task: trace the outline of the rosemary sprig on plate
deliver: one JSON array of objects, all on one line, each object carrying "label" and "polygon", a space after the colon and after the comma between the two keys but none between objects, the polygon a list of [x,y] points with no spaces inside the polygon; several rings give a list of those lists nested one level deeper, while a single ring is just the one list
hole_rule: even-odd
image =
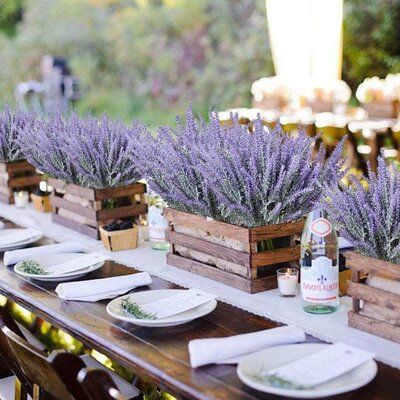
[{"label": "rosemary sprig on plate", "polygon": [[309,386],[301,385],[291,381],[282,378],[277,375],[265,375],[259,374],[261,375],[252,375],[252,378],[256,381],[263,384],[269,385],[273,387],[288,389],[295,390],[308,390],[313,389],[313,386]]},{"label": "rosemary sprig on plate", "polygon": [[156,315],[152,314],[146,312],[141,309],[140,305],[129,300],[129,298],[123,298],[121,302],[121,306],[124,311],[138,319],[156,320]]},{"label": "rosemary sprig on plate", "polygon": [[42,267],[39,263],[33,260],[25,260],[20,263],[20,268],[23,272],[34,275],[47,275],[48,271],[43,268]]}]

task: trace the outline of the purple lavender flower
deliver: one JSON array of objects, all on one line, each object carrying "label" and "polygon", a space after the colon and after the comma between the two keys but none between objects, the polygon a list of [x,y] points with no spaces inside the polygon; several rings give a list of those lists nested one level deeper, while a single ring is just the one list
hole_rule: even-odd
[{"label": "purple lavender flower", "polygon": [[343,185],[339,188],[332,190],[326,202],[326,208],[329,213],[330,217],[340,230],[341,235],[351,242],[359,252],[368,256],[400,264],[400,171],[394,168],[386,166],[384,159],[379,157],[377,173],[373,173],[369,168],[366,188],[355,177],[351,177],[351,185],[347,187]]},{"label": "purple lavender flower", "polygon": [[265,225],[299,219],[313,208],[323,198],[326,188],[336,185],[343,174],[341,170],[344,162],[341,158],[343,140],[328,160],[324,161],[325,152],[323,146],[314,158],[313,153],[317,138],[310,138],[302,131],[298,138],[293,138],[277,129],[271,132],[265,130],[260,119],[255,122],[254,132],[250,135],[247,128],[239,124],[236,116],[232,116],[233,122],[232,126],[222,126],[214,112],[210,114],[209,123],[202,120],[196,120],[191,109],[188,109],[185,124],[178,120],[177,129],[160,129],[158,136],[147,135],[135,155],[140,161],[141,169],[148,178],[151,188],[167,201],[171,207],[184,211],[211,217],[237,225],[249,227]]},{"label": "purple lavender flower", "polygon": [[81,118],[74,114],[67,118],[59,114],[51,118],[39,120],[29,129],[25,129],[21,137],[20,143],[29,161],[42,171],[53,177],[82,186],[95,189],[115,187],[134,183],[140,178],[135,161],[131,156],[130,148],[134,146],[135,138],[139,137],[140,132],[147,130],[143,124],[136,122],[129,128],[120,122],[113,121],[105,116],[100,119],[90,118]]},{"label": "purple lavender flower", "polygon": [[0,112],[0,162],[10,162],[20,160],[25,158],[18,141],[18,137],[21,131],[32,124],[35,118],[35,114],[21,111],[13,113],[8,106],[5,106],[2,112]]}]

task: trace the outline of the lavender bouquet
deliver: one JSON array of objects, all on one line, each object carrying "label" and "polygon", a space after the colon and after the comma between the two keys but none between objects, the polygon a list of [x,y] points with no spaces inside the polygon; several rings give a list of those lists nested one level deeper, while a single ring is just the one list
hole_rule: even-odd
[{"label": "lavender bouquet", "polygon": [[260,119],[255,122],[254,131],[251,135],[245,127],[239,124],[237,117],[232,116],[233,126],[221,126],[216,113],[210,113],[209,122],[195,119],[190,108],[187,113],[185,123],[179,120],[176,129],[161,128],[157,136],[145,135],[139,150],[135,155],[139,160],[143,173],[147,176],[150,186],[175,209],[205,216],[240,226],[252,227],[297,220],[307,213],[323,198],[326,188],[336,185],[344,172],[341,171],[343,164],[341,157],[343,140],[326,162],[323,147],[313,156],[314,148],[317,138],[312,138],[301,132],[297,138],[292,138],[278,129],[271,132],[266,131]]},{"label": "lavender bouquet", "polygon": [[400,171],[386,166],[383,157],[379,157],[377,173],[373,173],[369,169],[366,188],[354,177],[349,187],[343,186],[331,192],[326,202],[326,206],[331,218],[339,228],[342,236],[351,242],[359,252],[367,256],[400,264]]},{"label": "lavender bouquet", "polygon": [[35,114],[21,111],[13,113],[7,105],[0,113],[0,162],[11,162],[23,159],[26,159],[19,145],[18,138],[22,130],[31,126],[35,118]]},{"label": "lavender bouquet", "polygon": [[81,118],[73,113],[69,118],[59,114],[51,118],[39,120],[32,126],[24,130],[20,138],[20,144],[28,160],[39,169],[53,177],[81,186],[95,189],[108,188],[132,184],[141,178],[136,165],[131,156],[130,148],[134,146],[135,140],[146,127],[139,122],[135,122],[130,128],[119,122],[113,121],[105,116],[100,119],[90,118]]}]

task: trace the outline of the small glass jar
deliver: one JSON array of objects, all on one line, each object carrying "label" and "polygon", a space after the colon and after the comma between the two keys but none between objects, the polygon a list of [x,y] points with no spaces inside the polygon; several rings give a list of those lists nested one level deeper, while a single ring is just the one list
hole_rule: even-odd
[{"label": "small glass jar", "polygon": [[299,270],[295,268],[282,268],[277,270],[277,274],[278,288],[282,297],[294,297],[297,295],[298,289]]},{"label": "small glass jar", "polygon": [[149,237],[151,247],[156,250],[164,250],[164,251],[169,249],[169,243],[167,242],[165,237],[168,226],[168,222],[163,215],[163,211],[166,206],[166,202],[159,196],[149,195],[148,200],[148,215]]}]

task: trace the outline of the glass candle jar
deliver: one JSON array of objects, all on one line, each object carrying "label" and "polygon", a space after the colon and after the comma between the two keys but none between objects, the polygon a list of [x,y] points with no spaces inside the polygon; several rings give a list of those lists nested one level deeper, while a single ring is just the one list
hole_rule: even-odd
[{"label": "glass candle jar", "polygon": [[297,295],[298,288],[298,284],[299,270],[295,268],[282,268],[277,270],[277,274],[278,288],[282,297],[293,297]]}]

